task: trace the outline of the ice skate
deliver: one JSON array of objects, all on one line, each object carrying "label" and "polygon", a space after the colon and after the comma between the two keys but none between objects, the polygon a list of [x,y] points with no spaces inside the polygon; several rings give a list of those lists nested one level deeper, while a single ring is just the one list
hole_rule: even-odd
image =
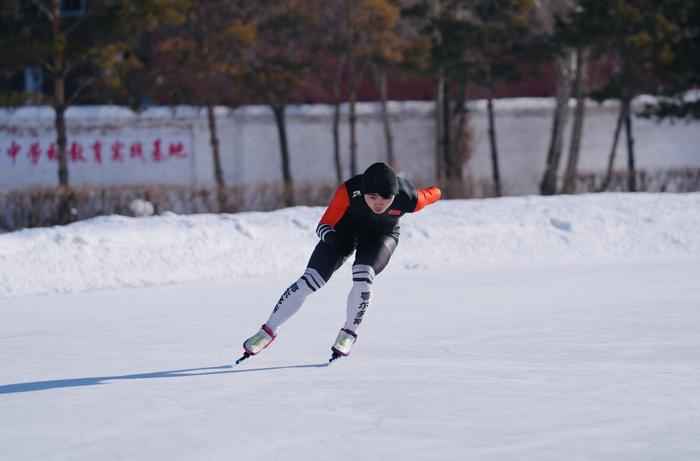
[{"label": "ice skate", "polygon": [[244,351],[245,351],[242,357],[236,361],[236,365],[250,357],[257,354],[272,343],[276,337],[273,331],[264,324],[259,331],[254,335],[246,340],[243,345]]},{"label": "ice skate", "polygon": [[355,342],[358,336],[353,332],[347,329],[341,329],[336,339],[334,344],[331,349],[333,353],[344,357],[349,355],[351,351],[352,346]]}]

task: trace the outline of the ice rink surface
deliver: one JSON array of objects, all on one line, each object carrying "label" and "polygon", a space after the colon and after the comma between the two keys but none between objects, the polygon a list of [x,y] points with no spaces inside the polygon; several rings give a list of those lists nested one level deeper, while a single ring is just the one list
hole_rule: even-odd
[{"label": "ice rink surface", "polygon": [[700,257],[654,257],[631,260],[440,266],[411,270],[392,264],[375,281],[373,299],[351,357],[326,368],[332,342],[344,319],[351,270],[344,266],[324,288],[310,297],[298,315],[283,326],[271,347],[237,367],[230,366],[241,353],[241,342],[259,328],[282,292],[300,273],[215,282],[65,294],[37,295],[0,299],[0,456],[4,460],[196,460],[282,459],[289,460],[359,459],[364,460],[700,460]]}]

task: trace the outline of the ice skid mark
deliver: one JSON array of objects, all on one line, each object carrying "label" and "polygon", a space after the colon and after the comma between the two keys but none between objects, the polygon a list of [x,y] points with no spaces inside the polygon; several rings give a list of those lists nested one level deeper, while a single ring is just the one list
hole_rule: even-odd
[{"label": "ice skid mark", "polygon": [[550,218],[550,224],[556,228],[563,231],[570,232],[571,232],[572,228],[571,223],[554,218]]}]

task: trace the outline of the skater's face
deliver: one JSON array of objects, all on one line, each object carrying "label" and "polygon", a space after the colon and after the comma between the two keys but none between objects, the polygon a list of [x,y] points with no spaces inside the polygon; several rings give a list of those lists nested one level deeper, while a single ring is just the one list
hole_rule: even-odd
[{"label": "skater's face", "polygon": [[364,194],[364,198],[366,202],[369,207],[374,213],[379,214],[384,213],[388,209],[395,199],[395,195],[392,195],[387,198],[375,193],[368,194]]}]

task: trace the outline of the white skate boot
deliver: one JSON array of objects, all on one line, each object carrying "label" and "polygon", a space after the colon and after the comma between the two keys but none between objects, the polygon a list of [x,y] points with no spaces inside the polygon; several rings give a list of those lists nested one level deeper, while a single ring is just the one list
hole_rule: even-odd
[{"label": "white skate boot", "polygon": [[276,337],[273,331],[264,324],[259,331],[254,335],[246,340],[243,344],[244,352],[243,356],[235,363],[238,364],[249,357],[257,354],[272,343]]},{"label": "white skate boot", "polygon": [[350,330],[346,329],[341,329],[336,339],[334,344],[331,349],[333,354],[330,360],[332,362],[341,357],[349,356],[351,349],[357,338],[356,334]]}]

